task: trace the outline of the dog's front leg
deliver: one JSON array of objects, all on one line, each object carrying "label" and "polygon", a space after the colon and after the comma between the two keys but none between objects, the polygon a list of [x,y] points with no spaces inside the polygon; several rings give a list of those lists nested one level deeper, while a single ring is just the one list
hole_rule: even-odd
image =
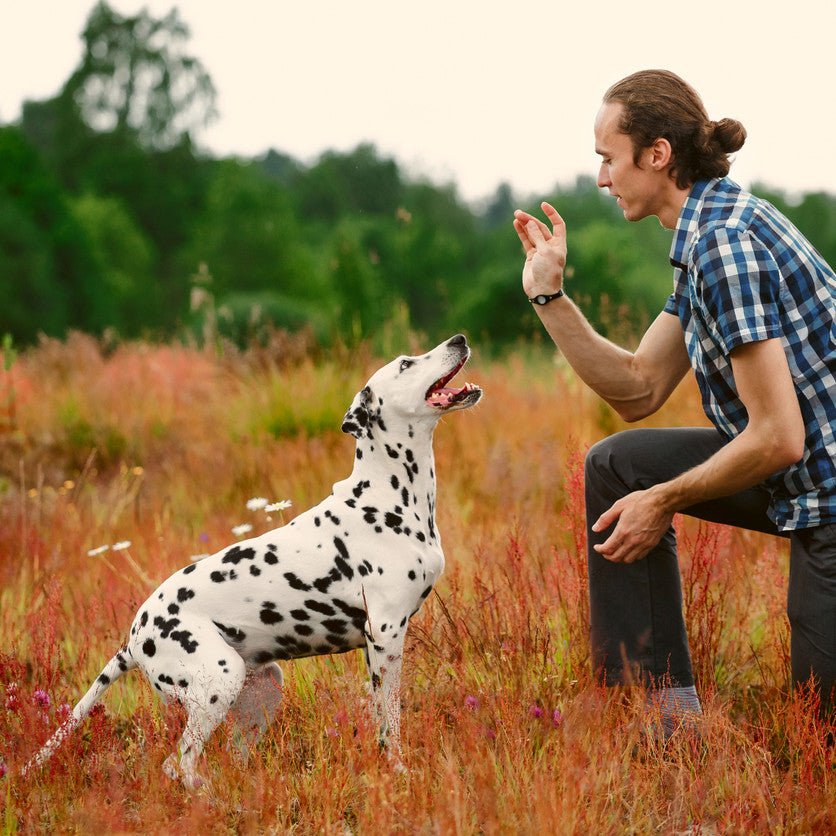
[{"label": "dog's front leg", "polygon": [[383,639],[379,637],[375,640],[367,636],[366,658],[371,682],[373,698],[377,715],[380,721],[380,739],[396,769],[400,771],[404,769],[400,741],[400,688],[404,641],[404,634],[397,637]]}]

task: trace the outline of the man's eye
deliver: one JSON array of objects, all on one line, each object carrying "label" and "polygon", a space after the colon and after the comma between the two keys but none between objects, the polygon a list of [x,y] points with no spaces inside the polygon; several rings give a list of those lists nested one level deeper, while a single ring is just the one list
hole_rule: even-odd
[{"label": "man's eye", "polygon": [[414,361],[409,359],[403,359],[400,364],[400,372],[402,372],[414,365]]}]

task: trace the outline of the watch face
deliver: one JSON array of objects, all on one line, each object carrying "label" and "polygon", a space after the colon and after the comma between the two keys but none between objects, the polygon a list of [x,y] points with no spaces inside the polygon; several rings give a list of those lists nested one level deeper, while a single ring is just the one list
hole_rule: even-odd
[{"label": "watch face", "polygon": [[545,304],[548,299],[547,295],[542,294],[535,296],[535,301],[536,303],[541,305]]}]

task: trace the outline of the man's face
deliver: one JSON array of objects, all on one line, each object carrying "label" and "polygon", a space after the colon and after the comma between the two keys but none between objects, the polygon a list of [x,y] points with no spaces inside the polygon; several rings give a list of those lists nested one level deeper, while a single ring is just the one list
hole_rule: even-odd
[{"label": "man's face", "polygon": [[596,151],[602,158],[597,180],[597,185],[608,190],[617,200],[626,220],[637,221],[652,215],[658,215],[661,209],[661,184],[657,173],[651,166],[652,150],[644,149],[641,153],[638,166],[634,161],[634,152],[631,137],[618,129],[623,108],[622,103],[612,102],[603,104],[595,120],[595,131]]}]

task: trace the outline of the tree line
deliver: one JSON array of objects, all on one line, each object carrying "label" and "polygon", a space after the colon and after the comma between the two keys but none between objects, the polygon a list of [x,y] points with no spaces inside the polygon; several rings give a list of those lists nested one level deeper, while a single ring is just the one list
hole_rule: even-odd
[{"label": "tree line", "polygon": [[[164,340],[201,327],[210,316],[217,333],[239,341],[255,339],[268,328],[311,329],[320,342],[369,340],[385,327],[410,327],[437,338],[460,330],[501,347],[540,330],[520,290],[521,249],[510,224],[514,207],[535,208],[544,197],[558,206],[570,229],[569,289],[598,327],[639,326],[661,308],[672,284],[667,255],[671,236],[652,220],[629,225],[590,177],[523,200],[502,183],[491,198],[476,206],[461,200],[453,183],[439,184],[407,175],[396,162],[367,143],[345,153],[330,151],[308,164],[274,149],[256,158],[214,158],[200,150],[191,137],[215,115],[215,88],[199,60],[188,54],[188,29],[175,10],[159,19],[145,11],[124,17],[100,1],[86,20],[81,61],[55,98],[25,102],[19,122],[0,126],[0,330],[25,345],[42,333],[59,337],[71,329]],[[803,230],[828,261],[836,264],[836,196],[809,193],[791,203],[783,193],[759,189]]]}]

